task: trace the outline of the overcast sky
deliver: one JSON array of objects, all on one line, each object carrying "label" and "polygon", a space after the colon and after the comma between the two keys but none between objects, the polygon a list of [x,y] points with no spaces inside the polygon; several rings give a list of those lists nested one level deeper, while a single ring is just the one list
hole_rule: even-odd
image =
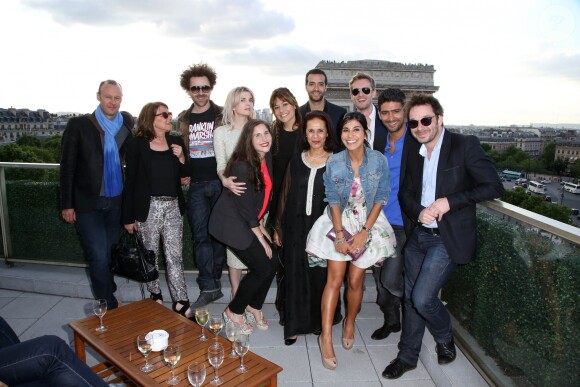
[{"label": "overcast sky", "polygon": [[121,82],[124,92],[123,108],[136,116],[145,103],[158,100],[166,102],[176,114],[192,102],[179,86],[179,74],[191,64],[206,62],[218,71],[218,81],[211,98],[222,106],[229,90],[244,84],[256,93],[256,108],[266,108],[272,89],[287,86],[302,104],[308,99],[304,89],[304,73],[322,60],[342,60],[375,59],[395,62],[432,64],[436,71],[433,79],[440,90],[435,94],[445,108],[445,122],[453,124],[527,125],[531,123],[580,123],[580,0],[489,0],[485,1],[427,0],[390,1],[386,0],[212,0],[1,0],[0,5],[0,35],[2,39],[2,53],[0,61],[0,107],[43,109],[53,112],[92,112],[97,104],[95,94],[99,81],[110,78]]}]

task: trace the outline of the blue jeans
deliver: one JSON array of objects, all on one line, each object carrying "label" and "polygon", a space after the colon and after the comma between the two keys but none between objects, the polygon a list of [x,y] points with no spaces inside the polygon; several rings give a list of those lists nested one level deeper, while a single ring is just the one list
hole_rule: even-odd
[{"label": "blue jeans", "polygon": [[197,282],[201,292],[207,292],[221,290],[221,277],[226,258],[226,247],[208,234],[208,224],[210,213],[221,192],[222,188],[221,184],[219,180],[211,180],[213,181],[195,182],[190,183],[187,202],[187,208],[191,227],[193,234],[196,266],[199,271]]},{"label": "blue jeans", "polygon": [[0,316],[0,336],[2,337],[0,349],[0,381],[11,386],[72,386],[108,386],[105,382],[99,377],[84,363],[80,360],[63,340],[55,336],[43,336],[23,342],[20,342],[11,327]]},{"label": "blue jeans", "polygon": [[438,293],[456,267],[449,257],[446,249],[440,236],[427,233],[418,228],[413,231],[407,242],[404,251],[404,271],[405,293],[402,330],[399,346],[398,358],[410,365],[416,365],[418,360],[425,328],[427,327],[437,343],[448,343],[452,338],[451,322],[449,313],[438,297]]},{"label": "blue jeans", "polygon": [[119,240],[121,229],[121,196],[111,198],[101,197],[98,199],[94,210],[89,212],[76,212],[76,226],[81,238],[82,245],[89,265],[89,273],[93,294],[96,299],[107,299],[108,309],[117,308],[118,302],[113,293],[117,290],[113,275],[110,270],[111,252],[112,245]]},{"label": "blue jeans", "polygon": [[401,299],[403,296],[403,260],[402,251],[406,241],[405,233],[402,226],[393,226],[397,243],[396,254],[393,258],[387,258],[380,267],[373,266],[372,270],[377,292],[377,303],[384,315],[384,323],[391,325],[396,325],[400,324],[400,311]]}]

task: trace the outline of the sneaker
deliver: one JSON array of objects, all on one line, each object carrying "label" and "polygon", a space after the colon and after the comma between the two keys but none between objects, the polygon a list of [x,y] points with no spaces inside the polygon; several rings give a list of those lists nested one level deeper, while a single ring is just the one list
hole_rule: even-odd
[{"label": "sneaker", "polygon": [[201,292],[198,298],[191,306],[192,309],[195,309],[203,307],[214,301],[218,300],[224,296],[220,289],[217,290],[205,292]]}]

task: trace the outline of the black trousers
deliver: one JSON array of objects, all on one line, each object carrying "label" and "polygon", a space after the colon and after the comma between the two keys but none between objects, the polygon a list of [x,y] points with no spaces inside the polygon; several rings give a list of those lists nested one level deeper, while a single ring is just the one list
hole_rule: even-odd
[{"label": "black trousers", "polygon": [[244,276],[234,297],[229,305],[229,310],[236,314],[242,314],[248,305],[255,309],[261,310],[272,282],[276,274],[278,264],[278,260],[274,257],[272,259],[268,258],[264,249],[258,238],[254,236],[252,243],[248,249],[240,250],[229,247],[248,268],[249,272]]}]

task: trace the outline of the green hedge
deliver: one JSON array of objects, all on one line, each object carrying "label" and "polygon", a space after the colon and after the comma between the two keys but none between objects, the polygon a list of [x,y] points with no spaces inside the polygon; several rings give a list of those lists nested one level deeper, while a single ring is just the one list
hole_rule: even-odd
[{"label": "green hedge", "polygon": [[[67,263],[81,263],[85,262],[78,234],[74,226],[66,223],[60,219],[58,182],[8,181],[6,185],[11,238],[14,258]],[[184,232],[183,249],[184,265],[187,270],[194,269],[193,244],[189,223],[184,215]],[[164,267],[162,254],[160,254],[160,266]]]},{"label": "green hedge", "polygon": [[557,240],[537,231],[531,231],[480,211],[478,215],[478,254],[475,262],[458,268],[443,290],[442,296],[451,312],[479,343],[488,355],[494,358],[505,374],[513,379],[516,385],[561,386],[574,386],[580,379],[580,307],[580,250],[578,246]]}]

